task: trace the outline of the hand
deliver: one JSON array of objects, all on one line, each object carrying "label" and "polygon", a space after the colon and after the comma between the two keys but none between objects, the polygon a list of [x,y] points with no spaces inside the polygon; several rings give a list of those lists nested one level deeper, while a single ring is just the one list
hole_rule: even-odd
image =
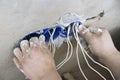
[{"label": "hand", "polygon": [[[86,42],[87,41],[89,48],[93,54],[97,56],[101,59],[101,58],[105,58],[107,56],[111,55],[117,51],[114,45],[110,35],[107,29],[103,28],[101,28],[102,32],[98,32],[98,34],[96,30],[96,33],[89,32],[91,31],[87,29],[84,29],[83,31],[83,29],[79,32],[82,37],[85,38]],[[95,28],[98,30],[101,30],[97,28]]]},{"label": "hand", "polygon": [[[15,48],[14,51],[15,58],[14,59],[13,58],[14,62],[18,68],[19,69],[23,72],[25,76],[28,76],[26,77],[32,80],[44,80],[42,79],[47,80],[59,80],[61,79],[57,71],[56,70],[55,64],[52,56],[50,51],[45,43],[44,38],[44,36],[40,36],[39,40],[37,37],[35,37],[31,38],[29,43],[27,40],[23,40],[20,45],[21,51],[19,48]],[[29,45],[30,42],[30,47]]]}]

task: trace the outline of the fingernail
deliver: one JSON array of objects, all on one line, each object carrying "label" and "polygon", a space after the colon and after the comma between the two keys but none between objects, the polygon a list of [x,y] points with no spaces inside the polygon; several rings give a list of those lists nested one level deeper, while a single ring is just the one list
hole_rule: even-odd
[{"label": "fingernail", "polygon": [[30,40],[30,42],[33,42],[37,43],[38,42],[38,38],[36,37],[32,37]]},{"label": "fingernail", "polygon": [[45,40],[45,36],[43,35],[42,34],[39,38],[39,40],[44,42]]},{"label": "fingernail", "polygon": [[98,32],[103,32],[102,29],[98,29]]},{"label": "fingernail", "polygon": [[45,37],[46,36],[42,35],[39,37],[40,42],[40,46],[42,44],[45,44]]},{"label": "fingernail", "polygon": [[30,44],[32,47],[36,47],[37,45],[37,44],[31,41]]},{"label": "fingernail", "polygon": [[88,30],[90,29],[87,29],[83,31],[82,34],[84,34],[90,31]]},{"label": "fingernail", "polygon": [[36,37],[32,37],[30,40],[30,44],[32,47],[36,47],[38,43],[38,38]]},{"label": "fingernail", "polygon": [[83,29],[83,25],[81,25],[78,27],[79,31],[82,31]]},{"label": "fingernail", "polygon": [[17,54],[19,49],[17,48],[16,48],[13,50],[13,52],[16,56],[16,52]]},{"label": "fingernail", "polygon": [[20,45],[23,46],[24,46],[28,45],[28,41],[26,40],[22,40],[24,41],[21,41]]},{"label": "fingernail", "polygon": [[39,38],[40,42],[40,46],[46,48],[47,48],[45,41],[45,36],[43,35],[42,34]]}]

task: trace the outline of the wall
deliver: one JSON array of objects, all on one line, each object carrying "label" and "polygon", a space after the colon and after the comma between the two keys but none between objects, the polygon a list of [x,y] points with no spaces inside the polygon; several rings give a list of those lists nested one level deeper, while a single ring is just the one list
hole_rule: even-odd
[{"label": "wall", "polygon": [[[120,10],[120,5],[119,7],[120,1],[118,0],[0,0],[0,80],[24,80],[24,76],[19,72],[13,63],[12,58],[13,58],[13,54],[12,52],[14,44],[22,37],[26,34],[32,31],[34,31],[38,29],[41,29],[52,24],[62,15],[68,12],[75,12],[79,14],[80,15],[84,15],[84,17],[90,17],[95,15],[104,10],[105,11],[105,15],[103,18],[97,25],[106,27],[111,31],[115,29],[117,27],[119,27],[120,17],[119,18]],[[63,69],[61,72],[67,69],[69,70],[74,67],[74,66],[72,67],[63,68]],[[75,60],[73,57],[73,63],[71,61],[70,64],[75,64]],[[64,54],[57,57],[63,56],[66,55]],[[63,51],[65,50],[63,49],[62,49]]]}]

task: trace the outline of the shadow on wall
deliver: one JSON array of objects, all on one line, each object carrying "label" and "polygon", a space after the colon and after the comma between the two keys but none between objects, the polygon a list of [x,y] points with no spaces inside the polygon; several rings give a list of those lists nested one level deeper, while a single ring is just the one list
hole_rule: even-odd
[{"label": "shadow on wall", "polygon": [[118,27],[116,27],[111,33],[112,38],[115,45],[118,50],[120,51],[120,26]]}]

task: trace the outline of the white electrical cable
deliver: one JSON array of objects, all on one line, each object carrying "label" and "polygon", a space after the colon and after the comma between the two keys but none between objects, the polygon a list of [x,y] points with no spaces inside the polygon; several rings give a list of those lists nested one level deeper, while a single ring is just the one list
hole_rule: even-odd
[{"label": "white electrical cable", "polygon": [[65,59],[57,69],[59,69],[68,61],[69,61],[72,56],[73,52],[73,49],[71,49],[69,56]]},{"label": "white electrical cable", "polygon": [[[96,64],[107,70],[111,75],[113,79],[114,80],[115,80],[115,76],[114,78],[112,71],[111,73],[110,69],[101,64],[93,59],[87,52],[83,47],[81,43],[79,38],[78,33],[77,34],[79,24],[78,23],[74,23],[73,25],[68,27],[67,37],[66,40],[68,47],[66,56],[63,61],[60,62],[57,66],[57,70],[61,68],[65,63],[69,61],[72,56],[73,52],[73,46],[70,40],[69,35],[71,29],[71,27],[75,38],[77,42],[76,51],[76,55],[78,66],[82,74],[85,79],[85,80],[89,80],[88,79],[84,73],[81,67],[79,57],[78,51],[78,47],[80,47],[81,50],[84,58],[89,68],[99,75],[102,79],[103,77],[103,80],[106,80],[106,78],[100,73],[91,66],[88,61],[86,57],[86,54],[90,60]],[[56,28],[54,29],[53,30],[52,35],[49,31],[50,37],[50,43],[49,41],[50,50],[52,51],[53,55],[54,58],[56,48],[53,38]]]},{"label": "white electrical cable", "polygon": [[[61,68],[69,59],[70,61],[71,56],[72,58],[73,51],[73,47],[69,37],[69,32],[70,34],[71,27],[69,25],[67,35],[67,40],[68,48],[66,57],[61,63],[57,65],[57,70]],[[70,51],[70,52],[69,53],[69,51]]]},{"label": "white electrical cable", "polygon": [[51,38],[52,46],[52,52],[54,58],[55,55],[56,48],[53,38],[54,34],[56,30],[56,26],[53,30],[52,34],[50,40]]},{"label": "white electrical cable", "polygon": [[56,27],[54,28],[53,29],[52,35],[49,31],[50,37],[50,42],[49,40],[50,48],[50,49],[54,58],[55,54],[56,48],[53,38],[54,34],[56,30]]},{"label": "white electrical cable", "polygon": [[[78,51],[78,41],[76,40],[77,41],[76,51],[76,55],[78,66],[80,70],[80,71],[85,79],[85,80],[89,80],[88,79],[82,69],[79,58]],[[75,38],[75,39],[77,39],[77,37],[74,29],[76,28],[74,28],[75,24],[74,24],[72,28],[73,34]]]},{"label": "white electrical cable", "polygon": [[[90,65],[86,57],[84,50],[84,47],[83,49],[79,39],[78,33],[76,31],[77,40],[79,40],[78,43],[81,49],[83,56],[84,57],[87,64],[89,68],[95,72],[102,78],[105,80],[107,79],[103,76],[96,70]],[[75,30],[77,30],[77,27],[79,26],[75,26]]]},{"label": "white electrical cable", "polygon": [[51,45],[53,44],[49,41],[48,46],[50,51],[53,51],[50,49],[52,49]]},{"label": "white electrical cable", "polygon": [[99,63],[92,58],[87,52],[87,51],[84,50],[85,54],[96,64],[107,70],[110,74],[112,76],[113,80],[116,80],[113,74],[110,70],[110,69]]},{"label": "white electrical cable", "polygon": [[76,51],[76,55],[78,66],[82,74],[85,79],[85,80],[89,80],[88,79],[82,69],[80,64],[78,52],[78,47],[79,47],[77,42]]},{"label": "white electrical cable", "polygon": [[69,55],[70,51],[70,45],[68,41],[67,42],[67,47],[68,45],[66,56],[63,60],[63,61],[60,62],[57,66],[57,70],[61,69],[59,68],[62,67],[63,63],[67,60],[70,54]]},{"label": "white electrical cable", "polygon": [[70,46],[69,48],[70,45],[68,41],[69,40],[66,40],[68,48],[67,46],[67,52],[66,56],[63,61],[62,61],[57,65],[57,69],[60,69],[58,67],[62,65],[64,63],[62,62],[66,62],[65,61],[68,57],[69,56]]},{"label": "white electrical cable", "polygon": [[[114,80],[115,80],[115,78],[109,68],[106,67],[94,60],[87,52],[82,46],[80,42],[80,40],[78,40],[79,39],[78,34],[76,32],[77,36],[77,37],[76,41],[77,39],[79,43],[79,45],[82,51],[84,57],[87,62],[86,62],[90,68],[94,71],[105,80],[106,80],[104,76],[103,76],[97,71],[92,67],[90,66],[87,60],[86,56],[87,54],[88,58],[89,58],[96,64],[100,66],[108,71],[109,71],[109,72],[111,75],[113,79]],[[77,26],[76,29],[74,30],[77,30]],[[86,55],[85,55],[85,54],[86,54]]]}]

